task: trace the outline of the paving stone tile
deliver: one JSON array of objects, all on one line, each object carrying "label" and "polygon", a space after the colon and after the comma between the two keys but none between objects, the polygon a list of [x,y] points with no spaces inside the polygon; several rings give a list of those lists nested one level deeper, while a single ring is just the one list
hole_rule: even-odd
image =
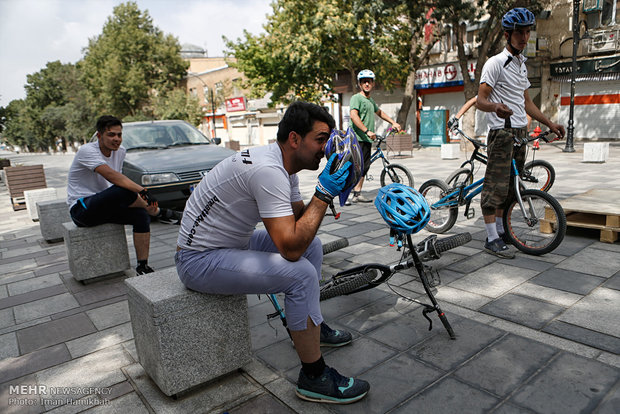
[{"label": "paving stone tile", "polygon": [[[373,368],[358,377],[369,381],[371,385],[370,393],[362,400],[354,404],[334,407],[334,411],[341,413],[386,413],[401,402],[435,381],[445,373],[441,371],[427,366],[406,355],[400,355]],[[388,396],[399,396],[396,398],[384,398]]]},{"label": "paving stone tile", "polygon": [[613,390],[606,396],[604,400],[597,408],[596,413],[599,414],[617,414],[620,410],[620,383],[617,383]]},{"label": "paving stone tile", "polygon": [[351,295],[341,296],[321,302],[321,311],[324,318],[328,323],[342,316],[360,309],[361,308],[384,298],[388,295],[385,291],[374,288],[364,291],[356,293]]},{"label": "paving stone tile", "polygon": [[63,363],[72,359],[65,345],[59,344],[48,348],[40,350],[21,356],[5,359],[0,361],[0,384],[5,382]]},{"label": "paving stone tile", "polygon": [[49,254],[45,256],[37,257],[35,260],[38,266],[44,266],[52,264],[57,264],[63,262],[67,260],[67,257],[66,252],[60,252],[62,253]]},{"label": "paving stone tile", "polygon": [[14,325],[16,323],[15,322],[13,314],[13,310],[10,308],[6,308],[8,309],[4,309],[0,310],[0,329],[10,326]]},{"label": "paving stone tile", "polygon": [[0,285],[0,299],[8,297],[8,291],[6,285]]},{"label": "paving stone tile", "polygon": [[10,295],[12,296],[30,292],[36,290],[52,286],[60,285],[63,283],[61,279],[58,274],[53,274],[45,276],[36,277],[21,281],[8,284],[7,287]]},{"label": "paving stone tile", "polygon": [[126,294],[127,290],[123,280],[116,280],[113,282],[106,281],[96,282],[88,286],[88,288],[83,291],[78,292],[74,294],[75,298],[82,306],[120,296]]},{"label": "paving stone tile", "polygon": [[263,324],[255,325],[250,328],[251,342],[253,351],[260,350],[279,342],[284,341],[291,343],[289,335],[279,319],[274,319]]},{"label": "paving stone tile", "polygon": [[19,351],[16,336],[14,332],[4,334],[0,335],[0,360],[7,358],[15,357],[19,356]]},{"label": "paving stone tile", "polygon": [[506,333],[503,331],[466,318],[462,318],[450,323],[451,324],[457,336],[457,340],[451,340],[441,325],[437,320],[434,324],[434,330],[437,329],[439,334],[432,337],[428,340],[414,347],[408,353],[418,359],[431,364],[446,371],[453,369],[482,350],[494,341]]},{"label": "paving stone tile", "polygon": [[565,307],[569,307],[573,305],[583,298],[583,296],[578,294],[563,291],[527,282],[514,288],[511,292],[517,294],[543,300],[552,303]]},{"label": "paving stone tile", "polygon": [[62,293],[62,294],[40,299],[16,306],[13,308],[16,322],[18,324],[26,321],[36,319],[79,306],[78,303],[70,293]]},{"label": "paving stone tile", "polygon": [[566,235],[559,246],[552,253],[567,256],[572,256],[586,248],[593,245],[595,241],[587,238],[569,235]]},{"label": "paving stone tile", "polygon": [[33,271],[36,269],[37,265],[34,259],[30,258],[31,259],[26,259],[9,263],[2,264],[2,271],[4,275],[10,275],[13,273],[23,273],[26,271]]},{"label": "paving stone tile", "polygon": [[107,328],[131,321],[130,320],[128,305],[128,300],[122,301],[100,307],[85,312],[99,331]]},{"label": "paving stone tile", "polygon": [[487,412],[500,401],[491,395],[463,383],[452,378],[446,378],[426,390],[392,412],[406,414],[412,413],[421,414],[427,413],[431,414],[438,413],[482,413]]},{"label": "paving stone tile", "polygon": [[260,350],[255,353],[256,357],[261,361],[276,370],[282,373],[294,367],[301,367],[299,359],[291,342],[287,340],[283,340],[275,343]]},{"label": "paving stone tile", "polygon": [[40,289],[26,293],[14,296],[10,296],[6,298],[0,299],[0,309],[4,309],[17,306],[23,304],[36,301],[40,299],[51,297],[67,292],[66,288],[62,285],[55,285],[50,287]]},{"label": "paving stone tile", "polygon": [[248,401],[239,407],[226,411],[230,414],[254,414],[259,413],[288,414],[292,414],[296,413],[269,394],[262,394]]},{"label": "paving stone tile", "polygon": [[19,342],[21,353],[24,354],[53,345],[61,343],[96,332],[96,328],[84,313],[80,313],[72,316],[44,323],[31,327],[17,331],[17,338]]},{"label": "paving stone tile", "polygon": [[52,319],[48,316],[41,318],[24,322],[24,323],[10,325],[0,329],[0,334],[8,333],[13,332],[43,323],[49,322]]},{"label": "paving stone tile", "polygon": [[558,319],[562,321],[617,337],[620,337],[620,305],[620,291],[601,287],[596,289],[589,295],[573,306],[561,315]]},{"label": "paving stone tile", "polygon": [[[372,222],[365,222],[352,225],[339,229],[333,229],[330,233],[340,237],[346,237],[348,238],[368,233],[368,232],[385,228],[385,224],[376,223]],[[372,248],[377,248],[373,244]]]},{"label": "paving stone tile", "polygon": [[606,281],[603,286],[607,288],[613,289],[620,290],[620,271]]},{"label": "paving stone tile", "polygon": [[69,316],[88,311],[99,307],[104,306],[122,301],[127,299],[126,295],[115,297],[113,298],[74,308],[61,312],[53,314],[50,319],[60,319]]},{"label": "paving stone tile", "polygon": [[514,294],[507,294],[484,306],[480,310],[481,312],[523,325],[535,329],[542,329],[546,324],[565,310],[565,307]]},{"label": "paving stone tile", "polygon": [[412,304],[397,297],[391,296],[375,302],[363,308],[338,318],[338,322],[347,327],[355,330],[359,332],[367,332],[385,324],[398,317],[404,313],[408,313],[412,308]]},{"label": "paving stone tile", "polygon": [[150,412],[138,395],[135,393],[131,393],[112,400],[105,404],[97,405],[86,411],[88,414],[108,414],[115,413],[148,414]]},{"label": "paving stone tile", "polygon": [[7,251],[0,253],[0,264],[11,263],[10,259],[22,260],[41,256],[49,254],[46,252],[41,250],[40,245],[36,244],[26,246],[17,248],[13,248]]},{"label": "paving stone tile", "polygon": [[615,274],[620,268],[620,255],[614,255],[609,253],[609,251],[589,247],[575,254],[556,266],[558,268],[595,275],[607,278]]},{"label": "paving stone tile", "polygon": [[[19,387],[23,386],[30,387],[38,387],[36,379],[33,375],[29,375],[1,384],[0,385],[0,411],[4,414],[38,414],[44,412],[44,407],[41,400],[41,395],[34,392],[23,394],[18,394],[10,387]],[[30,388],[37,390],[40,388]]]},{"label": "paving stone tile", "polygon": [[536,271],[510,266],[499,263],[493,263],[452,282],[449,286],[455,288],[490,297],[497,297],[509,291],[520,284],[528,280],[538,273]]},{"label": "paving stone tile", "polygon": [[486,304],[492,300],[492,298],[463,290],[454,288],[450,286],[439,286],[438,293],[434,296],[441,302],[447,302],[475,310]]},{"label": "paving stone tile", "polygon": [[123,324],[72,340],[66,342],[67,347],[73,358],[79,357],[99,350],[113,346],[131,339],[133,339],[133,331],[130,323]]},{"label": "paving stone tile", "polygon": [[[347,375],[351,376],[355,376],[396,355],[397,351],[386,347],[384,345],[367,338],[364,337],[360,338],[355,338],[351,345],[339,348],[333,348],[333,350],[324,356],[326,363],[330,366],[346,368]],[[365,357],[360,358],[361,354]]]},{"label": "paving stone tile", "polygon": [[176,400],[164,395],[150,379],[139,364],[133,364],[123,369],[138,388],[141,395],[145,398],[153,412],[163,412],[172,414],[179,413],[218,412],[222,409],[222,403],[227,402],[230,407],[238,406],[264,392],[238,372],[222,377],[217,381],[205,385],[187,394],[180,396]]},{"label": "paving stone tile", "polygon": [[56,273],[64,272],[69,270],[69,265],[67,261],[62,263],[55,264],[44,266],[38,266],[34,272],[36,276],[41,276]]},{"label": "paving stone tile", "polygon": [[418,306],[410,312],[394,320],[367,334],[367,336],[392,348],[402,351],[406,350],[430,337],[440,333],[439,329],[428,330],[428,322],[422,317],[422,307]]},{"label": "paving stone tile", "polygon": [[505,396],[512,392],[525,380],[531,376],[553,356],[558,352],[556,348],[519,336],[509,334],[484,350],[457,370],[454,375],[458,378],[467,383],[475,385],[499,396]]},{"label": "paving stone tile", "polygon": [[569,270],[553,268],[539,274],[530,280],[531,283],[581,295],[585,295],[592,291],[595,288],[603,283],[605,279],[597,276],[576,272]]},{"label": "paving stone tile", "polygon": [[549,323],[542,331],[553,334],[567,339],[585,344],[603,350],[617,354],[620,354],[620,338],[595,331],[582,327],[556,320]]},{"label": "paving stone tile", "polygon": [[487,254],[477,254],[465,258],[462,260],[448,266],[447,269],[466,274],[474,271],[497,261],[497,258],[491,255]]},{"label": "paving stone tile", "polygon": [[502,259],[498,260],[498,263],[521,268],[533,270],[540,272],[548,269],[554,266],[554,264],[547,261],[538,260],[530,256],[526,256],[518,255],[512,259]]},{"label": "paving stone tile", "polygon": [[577,413],[592,412],[611,388],[620,378],[620,371],[602,363],[572,354],[562,352],[558,357],[517,392],[509,401],[541,413]]}]

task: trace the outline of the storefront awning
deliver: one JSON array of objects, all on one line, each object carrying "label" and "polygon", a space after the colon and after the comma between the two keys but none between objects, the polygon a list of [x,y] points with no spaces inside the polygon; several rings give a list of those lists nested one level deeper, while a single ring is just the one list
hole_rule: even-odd
[{"label": "storefront awning", "polygon": [[[609,81],[620,80],[620,73],[616,72],[617,73],[606,73],[584,74],[578,74],[574,77],[576,82],[583,82],[587,81],[591,82],[602,81]],[[552,81],[564,83],[565,82],[571,82],[571,75],[563,75],[559,76],[555,76],[551,78]]]}]

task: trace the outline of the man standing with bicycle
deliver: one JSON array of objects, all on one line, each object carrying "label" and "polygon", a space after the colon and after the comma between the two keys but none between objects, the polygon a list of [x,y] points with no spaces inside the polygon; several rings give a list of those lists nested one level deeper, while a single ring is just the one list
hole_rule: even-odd
[{"label": "man standing with bicycle", "polygon": [[375,84],[375,74],[371,70],[365,69],[359,72],[357,76],[358,84],[361,91],[353,96],[350,101],[350,116],[353,124],[353,128],[362,149],[364,170],[361,178],[353,190],[350,202],[355,203],[359,202],[364,203],[372,202],[372,200],[366,198],[361,194],[364,178],[370,167],[371,161],[372,141],[376,140],[375,125],[375,114],[387,122],[389,122],[396,131],[400,130],[400,125],[393,120],[386,113],[379,109],[378,105],[370,96]]},{"label": "man standing with bicycle", "polygon": [[527,138],[528,115],[545,125],[561,139],[565,133],[564,127],[549,120],[533,102],[528,93],[530,84],[525,63],[526,59],[522,54],[529,40],[531,28],[535,25],[535,17],[527,8],[513,8],[502,17],[502,25],[507,43],[506,48],[500,53],[490,58],[483,66],[476,105],[478,109],[488,112],[487,117],[490,130],[487,137],[488,159],[481,199],[481,207],[488,236],[484,246],[487,252],[503,258],[514,258],[514,253],[506,246],[502,218],[503,212],[514,193],[514,184],[510,178],[512,158],[516,160],[518,169],[522,170],[525,159],[525,145],[515,147],[515,137],[521,141]]},{"label": "man standing with bicycle", "polygon": [[[331,167],[337,158],[335,152],[319,176],[315,193],[308,206],[302,201],[297,173],[302,170],[317,170],[324,155],[325,145],[335,124],[334,119],[319,105],[296,101],[288,108],[279,124],[276,144],[243,150],[222,161],[206,175],[188,199],[181,224],[175,261],[180,279],[189,289],[212,294],[236,294],[285,293],[285,304],[289,330],[302,365],[295,393],[302,399],[319,402],[350,403],[363,398],[370,388],[366,381],[342,376],[334,369],[325,365],[319,345],[342,346],[351,342],[351,333],[330,329],[323,321],[319,301],[319,285],[323,255],[321,243],[316,234],[329,204],[345,187],[351,161],[332,172]],[[265,229],[254,229],[261,220]]]}]

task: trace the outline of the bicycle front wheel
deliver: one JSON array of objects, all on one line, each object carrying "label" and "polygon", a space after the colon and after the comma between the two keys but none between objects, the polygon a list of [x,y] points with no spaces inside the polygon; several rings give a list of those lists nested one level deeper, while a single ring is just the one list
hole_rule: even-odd
[{"label": "bicycle front wheel", "polygon": [[426,199],[431,209],[430,219],[425,228],[427,230],[434,233],[443,233],[451,229],[454,225],[457,219],[458,211],[458,206],[437,206],[436,203],[449,193],[449,188],[447,184],[440,180],[436,179],[432,179],[422,184],[419,191]]},{"label": "bicycle front wheel", "polygon": [[527,254],[538,255],[549,253],[559,246],[566,234],[566,216],[559,202],[549,194],[539,190],[522,190],[521,195],[525,211],[524,215],[516,198],[511,202],[509,207],[504,210],[503,222],[506,234],[516,248]]},{"label": "bicycle front wheel", "polygon": [[521,174],[521,180],[526,189],[534,189],[548,192],[554,183],[555,177],[555,171],[552,165],[546,161],[542,160],[534,160],[526,163]]},{"label": "bicycle front wheel", "polygon": [[335,276],[330,280],[320,286],[320,301],[339,296],[348,294],[360,288],[367,285],[377,277],[379,273],[376,269],[368,269],[370,270],[363,271],[349,275]]},{"label": "bicycle front wheel", "polygon": [[468,168],[459,168],[451,174],[446,180],[446,182],[450,188],[455,188],[459,186],[467,186],[473,184],[473,174],[471,174],[471,170]]},{"label": "bicycle front wheel", "polygon": [[381,171],[380,182],[382,187],[387,184],[396,183],[400,183],[408,186],[414,189],[414,181],[413,177],[411,173],[407,168],[402,165],[398,164],[390,164]]}]

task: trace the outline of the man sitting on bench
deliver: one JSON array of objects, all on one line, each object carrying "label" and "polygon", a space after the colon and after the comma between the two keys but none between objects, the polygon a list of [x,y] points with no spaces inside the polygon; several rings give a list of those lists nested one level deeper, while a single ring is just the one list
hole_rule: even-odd
[{"label": "man sitting on bench", "polygon": [[150,216],[167,217],[179,213],[159,208],[156,200],[146,189],[132,181],[120,172],[126,151],[122,146],[122,122],[113,116],[106,115],[99,118],[96,125],[97,142],[87,143],[80,148],[73,161],[68,174],[67,201],[73,222],[79,227],[90,227],[106,223],[133,224],[133,239],[138,263],[136,269],[138,275],[154,272],[148,265],[150,238]]}]

